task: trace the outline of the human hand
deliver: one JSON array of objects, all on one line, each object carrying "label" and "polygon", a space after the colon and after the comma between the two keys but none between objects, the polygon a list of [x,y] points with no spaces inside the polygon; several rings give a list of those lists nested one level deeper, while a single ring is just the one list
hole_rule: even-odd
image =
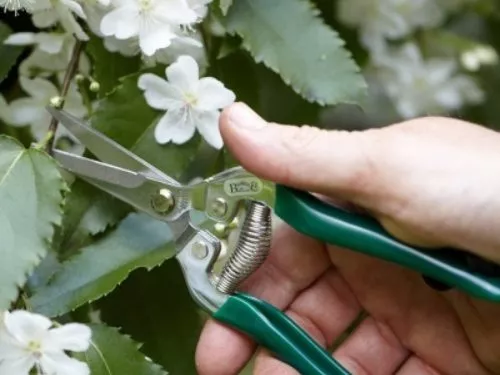
[{"label": "human hand", "polygon": [[[381,129],[350,133],[268,124],[244,105],[236,104],[225,111],[221,119],[221,130],[226,143],[245,168],[263,178],[337,199],[361,207],[377,218],[388,231],[402,240],[416,245],[432,247],[448,246],[463,249],[500,263],[500,239],[495,230],[500,225],[500,175],[495,173],[500,167],[500,135],[492,131],[460,121],[440,118],[423,118]],[[261,268],[244,283],[242,289],[283,309],[323,345],[328,346],[353,322],[362,310],[369,314],[354,332],[333,354],[352,374],[500,374],[500,305],[474,299],[456,290],[440,293],[429,288],[418,274],[399,266],[347,250],[325,245],[299,234],[284,224],[276,230],[270,256]],[[204,329],[197,351],[197,364],[201,375],[222,375],[237,374],[254,352],[256,346],[245,336],[211,320]],[[258,351],[255,374],[297,374],[294,370],[275,359],[263,350]]]}]

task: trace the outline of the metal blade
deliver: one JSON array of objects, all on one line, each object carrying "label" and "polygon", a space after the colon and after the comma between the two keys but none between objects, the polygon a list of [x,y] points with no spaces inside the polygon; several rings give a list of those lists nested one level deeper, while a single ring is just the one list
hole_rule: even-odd
[{"label": "metal blade", "polygon": [[86,124],[81,120],[64,111],[56,109],[52,107],[47,107],[48,112],[56,119],[71,133],[89,150],[102,161],[106,163],[137,172],[141,172],[145,175],[154,175],[171,184],[177,186],[181,186],[181,184],[173,178],[167,175],[137,156],[122,146]]},{"label": "metal blade", "polygon": [[104,163],[69,153],[59,150],[54,150],[53,153],[54,158],[59,161],[64,168],[80,176],[94,179],[108,183],[118,185],[127,188],[137,188],[145,182],[146,178],[142,174]]},{"label": "metal blade", "polygon": [[[53,150],[54,158],[59,161],[64,168],[73,173],[94,186],[127,203],[139,210],[144,212],[159,220],[168,222],[176,232],[181,232],[179,227],[185,227],[186,223],[175,224],[191,207],[189,193],[189,189],[169,184],[155,176],[147,176],[140,172],[135,172],[87,158],[69,153],[59,150]],[[157,208],[152,204],[152,199],[158,196],[159,192],[165,189],[169,191],[175,201],[175,206],[169,212],[163,212]]]}]

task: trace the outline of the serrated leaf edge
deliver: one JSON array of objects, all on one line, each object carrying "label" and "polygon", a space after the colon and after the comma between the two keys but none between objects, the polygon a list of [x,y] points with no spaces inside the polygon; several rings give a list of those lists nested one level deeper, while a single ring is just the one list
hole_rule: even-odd
[{"label": "serrated leaf edge", "polygon": [[[296,85],[281,74],[278,68],[274,67],[265,61],[263,57],[258,55],[253,52],[247,40],[247,36],[243,33],[238,32],[235,30],[228,29],[228,33],[231,35],[238,35],[243,39],[241,45],[247,50],[257,63],[261,63],[269,69],[280,76],[282,80],[298,94],[307,101],[311,103],[317,103],[323,106],[334,105],[342,103],[343,104],[350,104],[359,105],[359,103],[355,100],[347,98],[342,100],[342,102],[338,101],[334,103],[328,103],[322,99],[308,96],[306,93],[302,92],[301,88]],[[320,16],[322,14],[317,7],[308,0],[301,0],[308,5],[311,11],[311,15],[327,30],[334,35],[339,42],[340,51],[344,53],[347,60],[351,61],[354,68],[352,72],[360,74],[361,70],[357,63],[355,61],[351,52],[345,48],[346,43],[340,36],[337,31],[328,26]],[[364,79],[358,90],[366,90],[368,86]]]},{"label": "serrated leaf edge", "polygon": [[[126,341],[127,341],[142,355],[143,359],[149,363],[153,367],[162,372],[162,375],[168,375],[168,372],[160,365],[154,362],[141,351],[143,344],[133,339],[129,334],[122,332],[123,327],[116,327],[107,325],[102,323],[100,324],[93,324],[89,325],[89,329],[93,327],[98,326],[108,329],[118,335]],[[103,360],[103,362],[108,370],[110,369],[103,357],[102,351],[97,347],[96,343],[91,340],[91,344],[94,349],[99,353],[99,355]],[[112,371],[108,371],[109,374],[112,375]]]}]

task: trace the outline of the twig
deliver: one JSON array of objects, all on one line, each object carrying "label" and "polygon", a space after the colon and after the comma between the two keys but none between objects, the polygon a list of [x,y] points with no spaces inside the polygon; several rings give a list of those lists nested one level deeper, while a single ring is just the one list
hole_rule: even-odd
[{"label": "twig", "polygon": [[[72,53],[70,61],[64,77],[62,88],[60,96],[63,100],[61,104],[61,109],[64,104],[71,82],[77,70],[80,56],[84,43],[77,39],[74,47]],[[57,130],[58,122],[53,116],[48,129],[48,134],[51,134],[50,139],[46,142],[45,150],[50,154],[51,154],[55,137],[55,134]]]}]

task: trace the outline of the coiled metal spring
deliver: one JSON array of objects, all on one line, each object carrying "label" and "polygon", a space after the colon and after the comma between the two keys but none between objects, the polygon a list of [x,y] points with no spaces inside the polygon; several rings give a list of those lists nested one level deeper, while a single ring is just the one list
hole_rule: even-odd
[{"label": "coiled metal spring", "polygon": [[249,206],[247,215],[242,227],[237,245],[233,253],[223,268],[216,286],[217,290],[223,293],[233,293],[241,283],[261,265],[268,256],[271,242],[271,209],[264,204],[257,202],[251,202]]}]

